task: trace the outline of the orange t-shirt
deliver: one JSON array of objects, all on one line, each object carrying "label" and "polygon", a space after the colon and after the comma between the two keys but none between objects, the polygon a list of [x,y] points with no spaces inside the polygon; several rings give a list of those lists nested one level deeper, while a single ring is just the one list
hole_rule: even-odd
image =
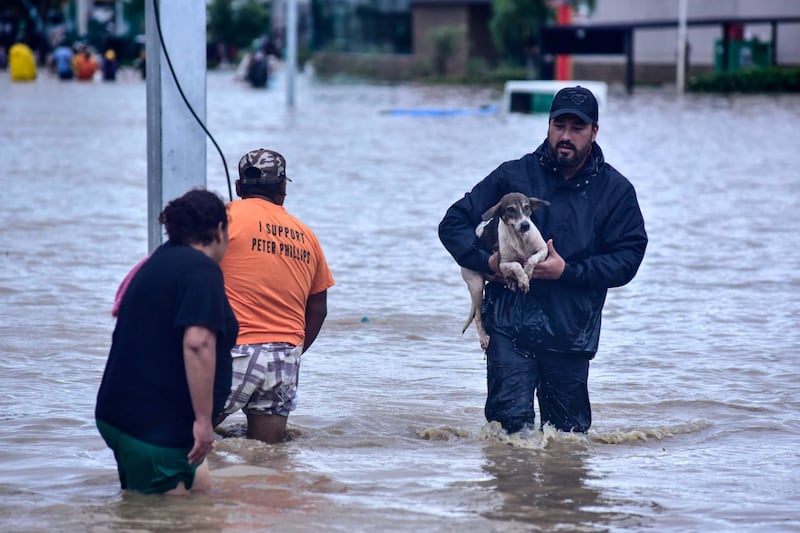
[{"label": "orange t-shirt", "polygon": [[73,60],[74,64],[75,64],[76,78],[80,80],[91,80],[98,68],[98,64],[94,58],[90,56],[86,57],[83,53],[79,53]]},{"label": "orange t-shirt", "polygon": [[228,206],[229,226],[229,246],[221,264],[227,296],[239,322],[238,344],[257,344],[271,342],[285,342],[297,345],[304,340],[306,303],[309,296],[322,292],[334,285],[334,280],[316,236],[305,224],[287,212],[284,207],[259,198],[249,198],[231,202]]}]

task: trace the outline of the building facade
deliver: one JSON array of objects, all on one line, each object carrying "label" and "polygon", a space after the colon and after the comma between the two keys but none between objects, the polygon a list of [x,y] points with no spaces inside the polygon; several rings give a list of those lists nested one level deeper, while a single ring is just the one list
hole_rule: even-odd
[{"label": "building facade", "polygon": [[[676,74],[677,48],[677,27],[634,29],[633,37],[635,79],[640,83],[674,82]],[[688,20],[800,18],[800,1],[770,0],[687,0]],[[595,11],[588,16],[576,16],[572,24],[598,25],[603,24],[666,21],[678,19],[678,0],[597,0]],[[774,56],[777,66],[800,66],[800,22],[780,23],[776,26],[777,42],[772,44],[772,25],[768,23],[748,23],[739,29],[741,40],[756,41],[775,47]],[[719,45],[724,29],[722,24],[687,26],[687,69],[691,72],[713,71],[719,64]],[[572,56],[573,78],[578,79],[607,78],[616,82],[624,79],[624,56],[597,56]]]}]

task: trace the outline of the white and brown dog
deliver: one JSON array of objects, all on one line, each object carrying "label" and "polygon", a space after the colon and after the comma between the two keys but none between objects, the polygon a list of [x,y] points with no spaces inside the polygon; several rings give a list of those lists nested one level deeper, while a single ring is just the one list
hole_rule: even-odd
[{"label": "white and brown dog", "polygon": [[[550,202],[516,192],[504,195],[499,202],[484,213],[481,222],[476,229],[476,234],[486,248],[499,252],[499,269],[509,288],[528,292],[534,267],[548,256],[547,246],[540,232],[531,219],[532,211],[543,205],[548,206]],[[484,274],[462,267],[461,272],[470,292],[471,308],[468,319],[464,325],[462,333],[466,331],[470,323],[474,320],[481,347],[485,352],[489,343],[489,337],[484,328],[481,316],[481,307],[484,286],[487,279]]]}]

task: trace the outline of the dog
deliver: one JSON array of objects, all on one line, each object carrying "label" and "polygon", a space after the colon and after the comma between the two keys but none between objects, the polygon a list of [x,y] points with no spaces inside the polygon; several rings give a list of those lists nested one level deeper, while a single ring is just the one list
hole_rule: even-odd
[{"label": "dog", "polygon": [[[531,215],[538,207],[551,205],[548,201],[515,192],[504,195],[497,204],[486,211],[482,216],[482,222],[476,227],[476,235],[487,249],[499,252],[499,267],[509,289],[528,292],[534,267],[548,256],[547,246],[539,230],[531,219]],[[462,330],[462,335],[474,319],[481,347],[485,352],[489,343],[489,337],[484,328],[481,315],[484,284],[488,279],[485,274],[462,267],[462,276],[468,287],[471,299],[471,307],[469,316]]]}]

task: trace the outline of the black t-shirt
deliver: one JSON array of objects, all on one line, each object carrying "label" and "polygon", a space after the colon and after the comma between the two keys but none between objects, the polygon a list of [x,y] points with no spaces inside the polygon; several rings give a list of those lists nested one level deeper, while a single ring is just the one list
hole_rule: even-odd
[{"label": "black t-shirt", "polygon": [[183,338],[186,327],[203,326],[217,333],[213,411],[212,418],[221,412],[230,390],[232,374],[230,351],[238,335],[238,324],[225,294],[222,272],[217,264],[203,253],[189,246],[165,243],[152,254],[133,277],[123,297],[103,378],[98,393],[95,417],[134,437],[151,444],[169,447],[191,447],[194,441],[192,430],[194,415],[186,375],[183,353]]}]

